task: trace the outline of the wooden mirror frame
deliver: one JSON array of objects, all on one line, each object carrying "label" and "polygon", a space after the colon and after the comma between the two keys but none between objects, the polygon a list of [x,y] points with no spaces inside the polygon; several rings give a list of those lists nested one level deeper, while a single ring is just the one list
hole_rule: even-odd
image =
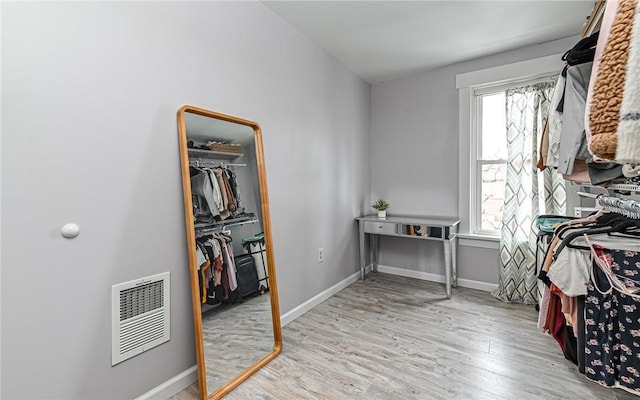
[{"label": "wooden mirror frame", "polygon": [[[191,283],[193,316],[200,397],[202,400],[209,399],[220,399],[246,380],[278,355],[282,349],[282,337],[272,238],[262,138],[260,126],[255,122],[192,106],[186,105],[178,110],[178,127],[184,206],[188,251],[189,271]],[[185,116],[186,112],[251,127],[254,132],[259,189],[261,202],[262,220],[265,242],[269,289],[274,339],[274,346],[272,351],[248,367],[225,384],[209,394],[207,390],[207,384],[201,309],[199,289],[198,272],[192,198],[187,141],[187,134]]]}]

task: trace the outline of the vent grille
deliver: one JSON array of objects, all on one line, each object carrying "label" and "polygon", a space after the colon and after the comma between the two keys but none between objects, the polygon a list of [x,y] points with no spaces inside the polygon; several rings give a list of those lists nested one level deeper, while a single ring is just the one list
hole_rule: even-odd
[{"label": "vent grille", "polygon": [[169,272],[160,274],[112,286],[112,366],[165,342],[170,339],[169,325]]},{"label": "vent grille", "polygon": [[126,320],[144,313],[163,307],[164,303],[163,292],[164,294],[163,281],[158,281],[151,283],[142,285],[138,287],[127,289],[120,292],[120,321]]}]

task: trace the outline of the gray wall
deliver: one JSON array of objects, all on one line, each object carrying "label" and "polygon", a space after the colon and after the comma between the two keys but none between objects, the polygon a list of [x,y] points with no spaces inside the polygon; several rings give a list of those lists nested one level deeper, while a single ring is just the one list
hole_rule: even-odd
[{"label": "gray wall", "polygon": [[[176,112],[181,105],[190,104],[258,121],[263,129],[281,308],[284,313],[357,271],[357,238],[353,218],[369,208],[369,175],[370,87],[258,2],[130,3],[2,3],[2,231],[2,313],[2,398],[132,399],[195,365],[177,135]],[[164,271],[171,271],[171,341],[111,368],[110,361],[110,285]],[[75,240],[62,240],[58,229],[69,220],[78,223],[83,230]],[[316,264],[316,248],[323,246],[326,261]]]},{"label": "gray wall", "polygon": [[[468,168],[459,172],[459,148],[470,145],[459,141],[458,120],[458,93],[455,82],[457,74],[488,68],[564,52],[575,44],[579,38],[572,37],[448,66],[409,77],[374,85],[371,90],[371,189],[372,199],[383,197],[391,202],[390,214],[432,214],[446,216],[458,216],[459,197],[468,198]],[[443,247],[436,243],[404,243],[400,240],[385,240],[381,240],[379,264],[431,273],[444,274]],[[466,258],[460,257],[460,277],[488,283],[497,283],[497,251],[473,247],[462,251],[480,254],[473,266],[473,273],[464,263]],[[460,183],[465,191],[459,189],[459,177],[467,184]]]},{"label": "gray wall", "polygon": [[498,272],[499,258],[497,250],[493,249],[463,245],[459,247],[458,256],[458,273],[459,277],[473,281],[493,284],[497,284],[499,279]]}]

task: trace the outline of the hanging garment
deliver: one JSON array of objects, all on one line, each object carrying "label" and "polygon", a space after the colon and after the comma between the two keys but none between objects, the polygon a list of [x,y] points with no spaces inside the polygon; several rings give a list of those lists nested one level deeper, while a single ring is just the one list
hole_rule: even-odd
[{"label": "hanging garment", "polygon": [[221,248],[218,239],[212,238],[210,242],[212,250],[213,261],[212,261],[214,268],[214,284],[217,286],[221,285],[222,277],[221,273],[223,269],[223,260]]},{"label": "hanging garment", "polygon": [[221,220],[223,220],[229,217],[230,215],[228,208],[228,201],[227,192],[225,189],[224,181],[222,179],[222,171],[218,168],[212,169],[213,178],[216,182],[218,186],[220,195],[221,201],[218,208]]},{"label": "hanging garment", "polygon": [[198,274],[200,295],[202,303],[205,303],[207,299],[207,291],[212,274],[211,273],[210,268],[211,264],[205,255],[199,243],[196,243],[196,250],[197,264],[199,269]]},{"label": "hanging garment", "polygon": [[579,40],[574,46],[574,47],[565,53],[562,58],[570,66],[577,65],[593,61],[600,32],[598,30],[592,34]]},{"label": "hanging garment", "polygon": [[228,271],[229,287],[231,291],[235,291],[237,288],[237,273],[232,253],[230,241],[225,240],[221,240],[221,245],[223,257]]},{"label": "hanging garment", "polygon": [[213,274],[211,268],[210,268],[212,264],[209,258],[209,255],[206,248],[203,243],[196,242],[196,245],[206,259],[205,263],[200,265],[201,270],[200,271],[203,278],[203,282],[205,286],[205,289],[209,287],[212,277],[213,279]]},{"label": "hanging garment", "polygon": [[585,374],[585,317],[585,296],[578,296],[578,307],[577,314],[580,318],[577,318],[577,340],[578,352],[577,356],[578,360],[578,369],[581,374]]},{"label": "hanging garment", "polygon": [[626,66],[626,71],[624,89],[620,111],[620,116],[617,133],[618,139],[615,160],[620,163],[640,163],[640,96],[638,92],[640,86],[640,3],[637,3],[635,11],[632,32],[629,44],[629,54]]},{"label": "hanging garment", "polygon": [[640,396],[640,327],[637,323],[640,319],[640,308],[637,300],[614,289],[607,271],[626,278],[625,282],[629,285],[640,285],[640,253],[636,252],[600,249],[594,249],[597,256],[594,260],[591,277],[585,302],[585,377],[607,387],[620,386]]},{"label": "hanging garment", "polygon": [[572,248],[564,248],[557,256],[556,260],[552,263],[547,274],[548,278],[566,295],[571,296],[585,295],[587,292],[587,286],[589,278],[590,255],[588,251]]},{"label": "hanging garment", "polygon": [[196,244],[196,252],[197,264],[199,267],[203,265],[207,260],[207,259],[201,249]]},{"label": "hanging garment", "polygon": [[233,196],[235,200],[236,206],[237,209],[241,208],[240,201],[240,199],[236,177],[234,171],[233,171],[229,169],[224,169],[226,176],[230,186]]},{"label": "hanging garment", "polygon": [[551,298],[548,313],[549,315],[547,319],[548,329],[552,337],[558,343],[564,355],[566,350],[565,337],[564,330],[565,332],[565,320],[561,310],[561,304],[560,297],[554,293],[553,284],[550,289],[551,293]]},{"label": "hanging garment", "polygon": [[215,174],[212,169],[206,169],[213,191],[213,197],[215,201],[215,204],[217,211],[216,215],[218,216],[224,209],[223,199],[220,187]]},{"label": "hanging garment", "polygon": [[574,182],[579,183],[591,183],[591,179],[589,175],[589,169],[586,161],[577,159],[574,160],[573,171],[571,174],[563,174],[562,176],[565,180]]},{"label": "hanging garment", "polygon": [[[590,122],[591,104],[592,106],[594,88],[599,72],[601,59],[610,34],[611,28],[614,22],[618,5],[618,0],[608,0],[605,9],[599,32],[599,36],[595,51],[591,76],[590,80],[585,108],[585,134],[588,142],[590,142],[592,136]],[[594,162],[608,162],[613,161],[603,159],[594,155]],[[592,153],[591,148],[588,149]]]},{"label": "hanging garment", "polygon": [[210,286],[214,286],[211,283],[212,275],[211,268],[211,264],[207,250],[203,243],[200,237],[196,242],[196,246],[197,262],[199,267],[198,272],[198,277],[200,294],[201,302],[203,303],[207,302],[208,298],[208,291]]},{"label": "hanging garment", "polygon": [[221,174],[222,180],[224,184],[228,200],[228,205],[227,210],[232,213],[237,210],[236,209],[237,207],[235,198],[231,189],[231,188],[227,175],[224,170],[221,170]]},{"label": "hanging garment", "polygon": [[191,176],[191,182],[192,194],[204,200],[205,201],[199,203],[205,205],[203,212],[197,215],[195,219],[205,222],[212,222],[215,216],[219,215],[219,213],[215,197],[213,183],[206,170],[198,170],[196,174]]},{"label": "hanging garment", "polygon": [[594,155],[609,160],[615,160],[617,148],[617,130],[626,76],[626,68],[629,56],[629,44],[631,36],[633,22],[637,4],[636,0],[620,2],[600,63],[598,74],[594,87],[592,103],[590,110],[589,122],[592,136],[589,142],[589,148]]},{"label": "hanging garment", "polygon": [[550,104],[547,122],[549,137],[548,151],[545,158],[547,167],[558,167],[559,153],[559,149],[562,125],[562,112],[557,110],[559,104],[564,95],[566,79],[566,66],[562,74],[561,73],[557,79]]},{"label": "hanging garment", "polygon": [[547,157],[549,149],[549,122],[547,117],[543,130],[542,135],[540,142],[540,149],[538,153],[538,160],[536,166],[541,171],[545,171],[547,164]]},{"label": "hanging garment", "polygon": [[563,57],[567,64],[561,75],[565,80],[561,97],[554,96],[549,117],[553,132],[548,158],[551,158],[550,165],[558,168],[559,173],[569,175],[573,174],[573,165],[576,160],[590,160],[591,156],[587,148],[587,142],[584,136],[584,111],[594,54],[599,33],[597,32],[590,36],[582,39],[571,49]]},{"label": "hanging garment", "polygon": [[543,332],[548,332],[548,325],[545,330],[546,319],[549,311],[550,299],[551,296],[548,285],[543,285],[543,289],[540,302],[538,321],[538,329]]},{"label": "hanging garment", "polygon": [[591,74],[592,62],[587,62],[578,65],[570,66],[567,70],[567,74],[565,92],[565,99],[563,113],[561,134],[558,152],[558,172],[565,174],[573,174],[574,162],[577,159],[590,161],[592,156],[587,147],[587,143],[584,131],[584,120],[585,104],[588,86]]}]

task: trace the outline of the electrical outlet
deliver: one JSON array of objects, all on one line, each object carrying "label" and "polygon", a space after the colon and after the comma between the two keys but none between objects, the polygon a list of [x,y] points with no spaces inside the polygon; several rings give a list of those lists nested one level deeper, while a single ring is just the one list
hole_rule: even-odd
[{"label": "electrical outlet", "polygon": [[324,261],[324,252],[322,247],[317,249],[317,262],[319,263]]}]

